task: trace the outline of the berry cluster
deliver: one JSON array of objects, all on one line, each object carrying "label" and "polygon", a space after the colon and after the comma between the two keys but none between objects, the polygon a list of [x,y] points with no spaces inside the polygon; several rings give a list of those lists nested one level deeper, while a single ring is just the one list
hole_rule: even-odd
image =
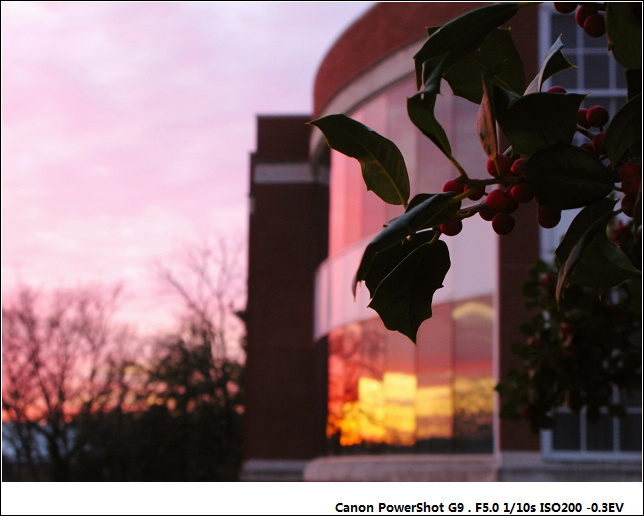
[{"label": "berry cluster", "polygon": [[576,22],[584,31],[589,37],[603,37],[606,33],[606,25],[604,16],[600,11],[601,4],[594,5],[585,3],[580,5],[573,2],[554,2],[554,6],[557,11],[564,14],[575,12],[575,18]]},{"label": "berry cluster", "polygon": [[[491,222],[495,232],[501,236],[510,233],[516,224],[512,214],[518,209],[520,204],[528,203],[534,199],[534,195],[530,187],[523,178],[521,167],[527,159],[519,158],[512,161],[506,156],[500,153],[493,159],[488,159],[486,169],[489,175],[496,180],[492,182],[498,186],[486,194],[486,187],[492,181],[451,179],[446,182],[443,187],[443,192],[452,192],[472,200],[478,200],[485,196],[485,200],[476,206],[476,210],[483,219]],[[538,221],[544,227],[554,227],[560,220],[561,212],[547,207],[539,206],[537,212]],[[462,230],[462,218],[457,216],[440,226],[441,232],[448,236],[454,236]]]},{"label": "berry cluster", "polygon": [[[589,142],[582,143],[580,147],[595,155],[600,160],[606,159],[605,137],[604,126],[608,124],[611,116],[603,106],[597,105],[587,109],[581,108],[578,113],[578,125],[582,128],[580,132],[589,138]],[[621,183],[621,190],[624,194],[621,203],[621,208],[626,215],[632,217],[634,208],[641,183],[641,162],[628,161],[613,170],[612,164],[607,164],[608,168],[612,170],[615,183]],[[592,128],[600,129],[595,135],[587,130]]]},{"label": "berry cluster", "polygon": [[[499,154],[493,159],[487,159],[486,170],[493,180],[473,180],[464,177],[448,180],[443,187],[443,192],[452,192],[461,197],[473,200],[485,199],[467,214],[459,214],[440,226],[441,232],[447,236],[455,236],[463,229],[462,219],[476,210],[485,221],[490,221],[495,232],[500,235],[508,234],[514,229],[515,221],[512,215],[521,204],[529,202],[535,198],[520,169],[526,158],[518,158],[513,161],[503,154]],[[589,108],[580,108],[577,117],[578,131],[589,139],[579,147],[593,154],[600,160],[606,160],[605,135],[604,128],[610,120],[609,112],[601,105],[596,105]],[[632,218],[634,208],[641,183],[641,162],[629,161],[618,165],[613,174],[616,183],[621,183],[621,190],[624,195],[621,204],[622,212]],[[561,221],[561,210],[547,206],[537,205],[537,220],[540,226],[547,229],[553,228]],[[567,94],[566,90],[561,86],[553,86],[546,90],[550,93]],[[496,183],[496,188],[486,193],[486,187]],[[612,170],[609,163],[607,167]]]}]

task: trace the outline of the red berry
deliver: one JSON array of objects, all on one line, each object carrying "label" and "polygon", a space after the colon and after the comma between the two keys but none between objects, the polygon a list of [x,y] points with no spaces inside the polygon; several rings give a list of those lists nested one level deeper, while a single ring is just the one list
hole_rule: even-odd
[{"label": "red berry", "polygon": [[619,176],[621,180],[631,176],[631,175],[635,174],[641,177],[641,163],[637,162],[626,162],[619,170]]},{"label": "red berry", "polygon": [[510,195],[519,203],[525,203],[530,201],[535,197],[529,185],[525,183],[521,183],[513,186],[510,190]]},{"label": "red berry", "polygon": [[624,175],[622,182],[622,189],[626,196],[636,197],[639,191],[640,186],[641,182],[641,176],[637,172],[633,172]]},{"label": "red berry", "polygon": [[497,189],[490,192],[487,197],[485,202],[488,209],[493,213],[509,213],[515,209],[516,201],[511,197],[509,193],[501,189]]},{"label": "red berry", "polygon": [[548,287],[550,284],[552,280],[552,276],[548,273],[546,273],[540,278],[539,283],[542,287]]},{"label": "red berry", "polygon": [[537,219],[540,226],[547,229],[553,228],[560,222],[561,218],[561,210],[544,206],[539,206],[537,210]]},{"label": "red berry", "polygon": [[506,156],[502,154],[497,154],[495,161],[489,158],[487,162],[486,167],[488,173],[494,177],[504,176],[510,172],[511,164],[510,159]]},{"label": "red berry", "polygon": [[597,13],[597,9],[593,6],[581,5],[578,9],[575,15],[575,19],[578,26],[582,28],[584,27],[584,23],[589,16]]},{"label": "red berry", "polygon": [[554,7],[558,12],[563,14],[567,14],[571,13],[575,11],[577,7],[577,3],[569,2],[554,2]]},{"label": "red berry", "polygon": [[507,192],[510,200],[510,204],[506,212],[507,213],[511,213],[515,212],[518,208],[519,206],[519,202],[508,192]]},{"label": "red berry", "polygon": [[583,27],[586,34],[592,37],[600,37],[606,34],[606,28],[605,23],[604,16],[598,13],[588,16],[584,22]]},{"label": "red berry", "polygon": [[448,180],[444,185],[442,191],[445,192],[453,192],[457,194],[460,194],[464,192],[466,187],[463,183],[458,182],[454,180]]},{"label": "red berry", "polygon": [[471,187],[473,191],[468,196],[469,199],[474,200],[478,200],[482,198],[485,193],[485,185],[481,185],[476,187]]},{"label": "red berry", "polygon": [[512,165],[510,171],[511,169],[511,174],[515,176],[522,176],[521,167],[527,160],[526,158],[520,158],[516,160],[515,160]]},{"label": "red berry", "polygon": [[463,227],[462,220],[457,217],[453,217],[448,221],[440,226],[441,232],[447,236],[453,236],[457,235],[461,231]]},{"label": "red berry", "polygon": [[596,154],[600,155],[605,154],[606,150],[605,145],[605,132],[600,132],[593,138],[592,143],[593,148]]},{"label": "red berry", "polygon": [[496,213],[492,220],[492,226],[495,232],[500,235],[504,235],[510,233],[514,227],[515,222],[514,218],[510,215],[506,213]]},{"label": "red berry", "polygon": [[609,113],[604,107],[600,105],[596,105],[588,109],[586,115],[586,119],[588,123],[591,127],[601,128],[608,122],[609,118]]},{"label": "red berry", "polygon": [[578,125],[579,125],[585,128],[589,128],[591,126],[590,125],[587,120],[587,111],[589,111],[585,108],[580,108],[578,111],[577,121]]},{"label": "red berry", "polygon": [[553,86],[549,88],[548,88],[547,92],[554,93],[562,93],[564,94],[568,92],[561,86]]},{"label": "red berry", "polygon": [[636,200],[635,197],[627,196],[622,198],[621,205],[624,214],[630,217],[633,217],[634,209]]},{"label": "red berry", "polygon": [[629,238],[633,236],[630,227],[621,220],[616,218],[615,223],[610,232],[609,237],[616,245],[620,246]]},{"label": "red berry", "polygon": [[483,206],[479,212],[479,214],[484,220],[488,221],[492,221],[494,214],[487,206]]}]

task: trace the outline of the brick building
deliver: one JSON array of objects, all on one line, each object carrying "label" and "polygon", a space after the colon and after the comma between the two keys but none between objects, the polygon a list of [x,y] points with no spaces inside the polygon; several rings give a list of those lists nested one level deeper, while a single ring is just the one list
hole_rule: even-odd
[{"label": "brick building", "polygon": [[[610,418],[592,429],[583,418],[563,414],[554,430],[533,436],[526,424],[500,420],[494,386],[516,362],[508,347],[521,338],[516,325],[527,317],[520,287],[537,258],[549,256],[572,215],[555,230],[543,230],[537,225],[534,207],[524,206],[516,214],[516,230],[501,238],[479,217],[469,219],[458,239],[448,239],[452,264],[443,288],[435,293],[432,319],[421,326],[416,348],[404,336],[385,330],[362,290],[355,301],[349,287],[365,246],[386,221],[400,215],[400,207],[387,205],[364,187],[358,162],[329,150],[321,132],[304,123],[332,113],[346,113],[397,143],[405,157],[413,193],[440,191],[444,182],[456,175],[452,165],[407,119],[406,98],[416,93],[413,56],[426,39],[426,26],[440,25],[484,3],[378,3],[348,28],[329,50],[316,75],[313,114],[260,116],[257,122],[257,150],[251,157],[249,247],[247,396],[244,479],[249,480],[567,480],[641,480],[641,441],[631,442],[624,436],[641,435],[641,399],[631,400],[631,418],[621,422]],[[573,17],[561,15],[545,4],[520,10],[510,23],[529,81],[537,72],[543,57],[560,32],[564,34],[565,54],[578,68],[560,74],[556,80],[570,91],[593,92],[593,103],[603,103],[612,114],[627,95],[621,71],[611,66],[609,75],[592,72],[607,63],[605,40],[599,43],[578,30]],[[444,90],[435,113],[448,134],[454,154],[468,171],[484,167],[485,159],[474,126],[478,107]],[[595,432],[605,437],[591,440]]]}]

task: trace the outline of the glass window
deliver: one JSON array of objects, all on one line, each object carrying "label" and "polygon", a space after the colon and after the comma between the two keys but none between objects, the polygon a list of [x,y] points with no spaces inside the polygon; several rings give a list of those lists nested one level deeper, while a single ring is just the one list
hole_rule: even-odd
[{"label": "glass window", "polygon": [[[491,453],[493,449],[492,429],[494,386],[492,369],[493,317],[493,297],[495,289],[496,238],[489,224],[472,219],[467,237],[447,244],[454,253],[449,282],[434,296],[433,317],[420,327],[417,347],[401,334],[387,330],[374,311],[354,319],[344,315],[353,313],[341,293],[349,291],[351,279],[347,274],[345,260],[349,246],[357,246],[381,230],[384,223],[403,213],[401,206],[388,205],[366,190],[358,162],[334,152],[331,157],[330,256],[322,269],[330,275],[329,287],[318,291],[325,299],[318,300],[336,324],[329,333],[329,377],[327,434],[330,454],[409,452],[436,453]],[[411,195],[421,192],[440,192],[446,180],[458,176],[454,166],[408,119],[405,100],[416,91],[415,77],[411,75],[366,102],[350,115],[396,143],[404,156],[410,179]],[[446,92],[438,101],[436,115],[452,140],[454,153],[466,168],[476,171],[485,160],[472,119],[476,119],[477,107]],[[473,248],[478,254],[477,266],[485,269],[483,276],[470,259]]]},{"label": "glass window", "polygon": [[[574,16],[557,13],[550,4],[542,4],[541,8],[541,52],[542,58],[559,34],[563,33],[564,55],[577,67],[557,74],[549,80],[547,85],[560,84],[572,93],[590,94],[581,105],[586,108],[596,105],[603,105],[612,117],[626,100],[626,87],[623,68],[607,53],[606,38],[590,38],[576,24]],[[633,457],[639,458],[641,450],[641,395],[621,393],[622,399],[628,402],[627,416],[622,419],[611,417],[606,411],[600,415],[599,421],[592,423],[587,422],[584,411],[579,416],[564,408],[558,410],[554,415],[554,429],[542,433],[542,450],[545,456],[552,458],[572,458],[605,459],[609,456],[618,460]],[[563,213],[562,222],[553,230],[541,230],[542,259],[552,259],[552,253],[578,211],[568,210]],[[583,137],[577,137],[576,144],[586,141]],[[615,402],[618,395],[615,391]]]},{"label": "glass window", "polygon": [[555,421],[553,433],[553,443],[552,448],[556,450],[577,451],[581,449],[579,416],[566,411],[557,412],[554,417]]}]

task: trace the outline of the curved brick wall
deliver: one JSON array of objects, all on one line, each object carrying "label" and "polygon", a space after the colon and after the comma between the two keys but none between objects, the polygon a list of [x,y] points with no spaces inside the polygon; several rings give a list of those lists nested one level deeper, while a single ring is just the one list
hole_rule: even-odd
[{"label": "curved brick wall", "polygon": [[388,2],[377,4],[349,27],[330,49],[319,67],[314,86],[314,113],[316,117],[337,92],[371,66],[394,51],[415,41],[425,39],[427,26],[441,25],[453,18],[472,9],[487,4],[483,2],[423,2],[419,3],[403,2]]}]

